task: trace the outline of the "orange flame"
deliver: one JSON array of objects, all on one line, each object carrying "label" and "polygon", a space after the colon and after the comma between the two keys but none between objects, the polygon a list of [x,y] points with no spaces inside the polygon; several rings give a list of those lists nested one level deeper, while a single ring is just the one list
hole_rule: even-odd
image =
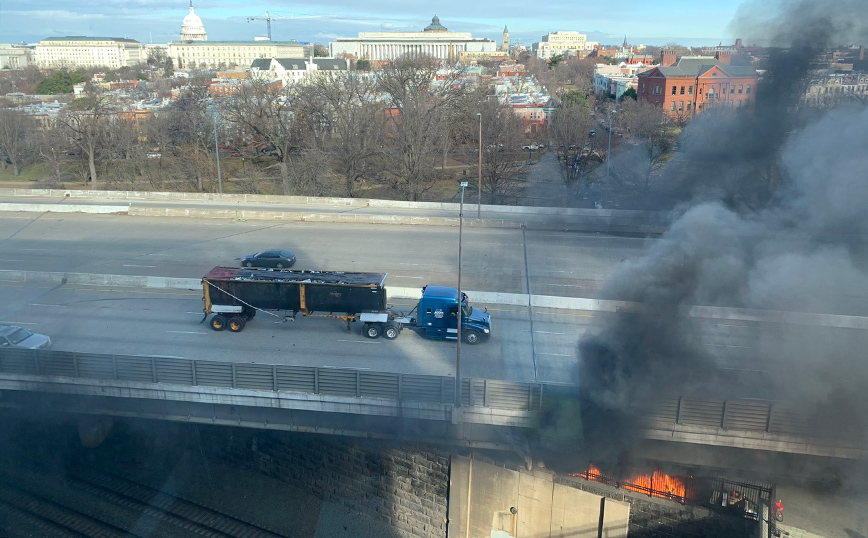
[{"label": "orange flame", "polygon": [[[668,475],[659,470],[650,474],[637,472],[621,483],[623,489],[657,497],[680,500],[684,498],[686,493],[686,483],[682,477]],[[605,476],[596,465],[589,464],[587,477],[592,480],[605,481]]]}]

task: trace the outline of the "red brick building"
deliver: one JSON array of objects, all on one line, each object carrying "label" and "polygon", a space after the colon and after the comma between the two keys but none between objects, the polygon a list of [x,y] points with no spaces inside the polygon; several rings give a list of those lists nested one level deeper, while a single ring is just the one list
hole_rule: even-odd
[{"label": "red brick building", "polygon": [[687,56],[676,59],[674,51],[663,50],[661,65],[638,75],[638,100],[650,102],[662,107],[672,117],[689,117],[709,107],[722,107],[734,109],[754,110],[758,76],[755,68],[748,66],[734,66],[728,64],[729,55],[720,55],[716,58],[700,56]]}]

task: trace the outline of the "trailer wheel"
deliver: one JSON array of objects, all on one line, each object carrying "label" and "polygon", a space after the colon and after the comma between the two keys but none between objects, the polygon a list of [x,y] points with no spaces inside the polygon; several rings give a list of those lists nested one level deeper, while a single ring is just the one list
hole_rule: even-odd
[{"label": "trailer wheel", "polygon": [[221,331],[226,327],[227,321],[225,317],[221,315],[215,315],[210,321],[210,325],[213,330],[217,331]]},{"label": "trailer wheel", "polygon": [[244,309],[244,315],[245,315],[247,319],[251,319],[255,317],[256,313],[256,309],[251,307],[249,307]]},{"label": "trailer wheel", "polygon": [[464,332],[464,341],[470,345],[474,345],[478,343],[480,338],[479,334],[476,330],[469,329]]},{"label": "trailer wheel", "polygon": [[246,319],[242,316],[234,316],[229,319],[228,326],[229,330],[233,332],[240,332],[245,327]]},{"label": "trailer wheel", "polygon": [[375,324],[365,324],[363,328],[363,334],[367,337],[373,339],[379,337],[381,331],[379,325]]},{"label": "trailer wheel", "polygon": [[386,324],[383,329],[383,337],[389,340],[393,340],[393,339],[397,338],[400,332],[400,328],[393,324]]}]

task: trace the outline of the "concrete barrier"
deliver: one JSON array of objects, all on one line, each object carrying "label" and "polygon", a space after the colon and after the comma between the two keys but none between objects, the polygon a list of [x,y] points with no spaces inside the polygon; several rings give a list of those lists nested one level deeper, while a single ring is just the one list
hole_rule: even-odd
[{"label": "concrete barrier", "polygon": [[17,212],[35,212],[42,213],[46,212],[63,213],[81,213],[104,214],[117,214],[121,213],[125,214],[129,212],[130,205],[114,205],[110,206],[100,205],[64,204],[53,204],[37,203],[31,204],[9,203],[0,203],[0,211]]}]

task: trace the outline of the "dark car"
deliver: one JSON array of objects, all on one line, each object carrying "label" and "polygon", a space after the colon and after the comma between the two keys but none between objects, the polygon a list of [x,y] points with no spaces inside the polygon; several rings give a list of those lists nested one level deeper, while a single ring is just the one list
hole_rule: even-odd
[{"label": "dark car", "polygon": [[48,336],[31,332],[26,329],[20,327],[7,325],[0,325],[0,347],[5,348],[34,349],[45,349],[51,346],[51,341]]},{"label": "dark car", "polygon": [[241,265],[245,267],[271,267],[279,269],[288,268],[292,266],[296,261],[295,255],[289,252],[282,250],[267,250],[258,253],[246,256],[241,260]]}]

